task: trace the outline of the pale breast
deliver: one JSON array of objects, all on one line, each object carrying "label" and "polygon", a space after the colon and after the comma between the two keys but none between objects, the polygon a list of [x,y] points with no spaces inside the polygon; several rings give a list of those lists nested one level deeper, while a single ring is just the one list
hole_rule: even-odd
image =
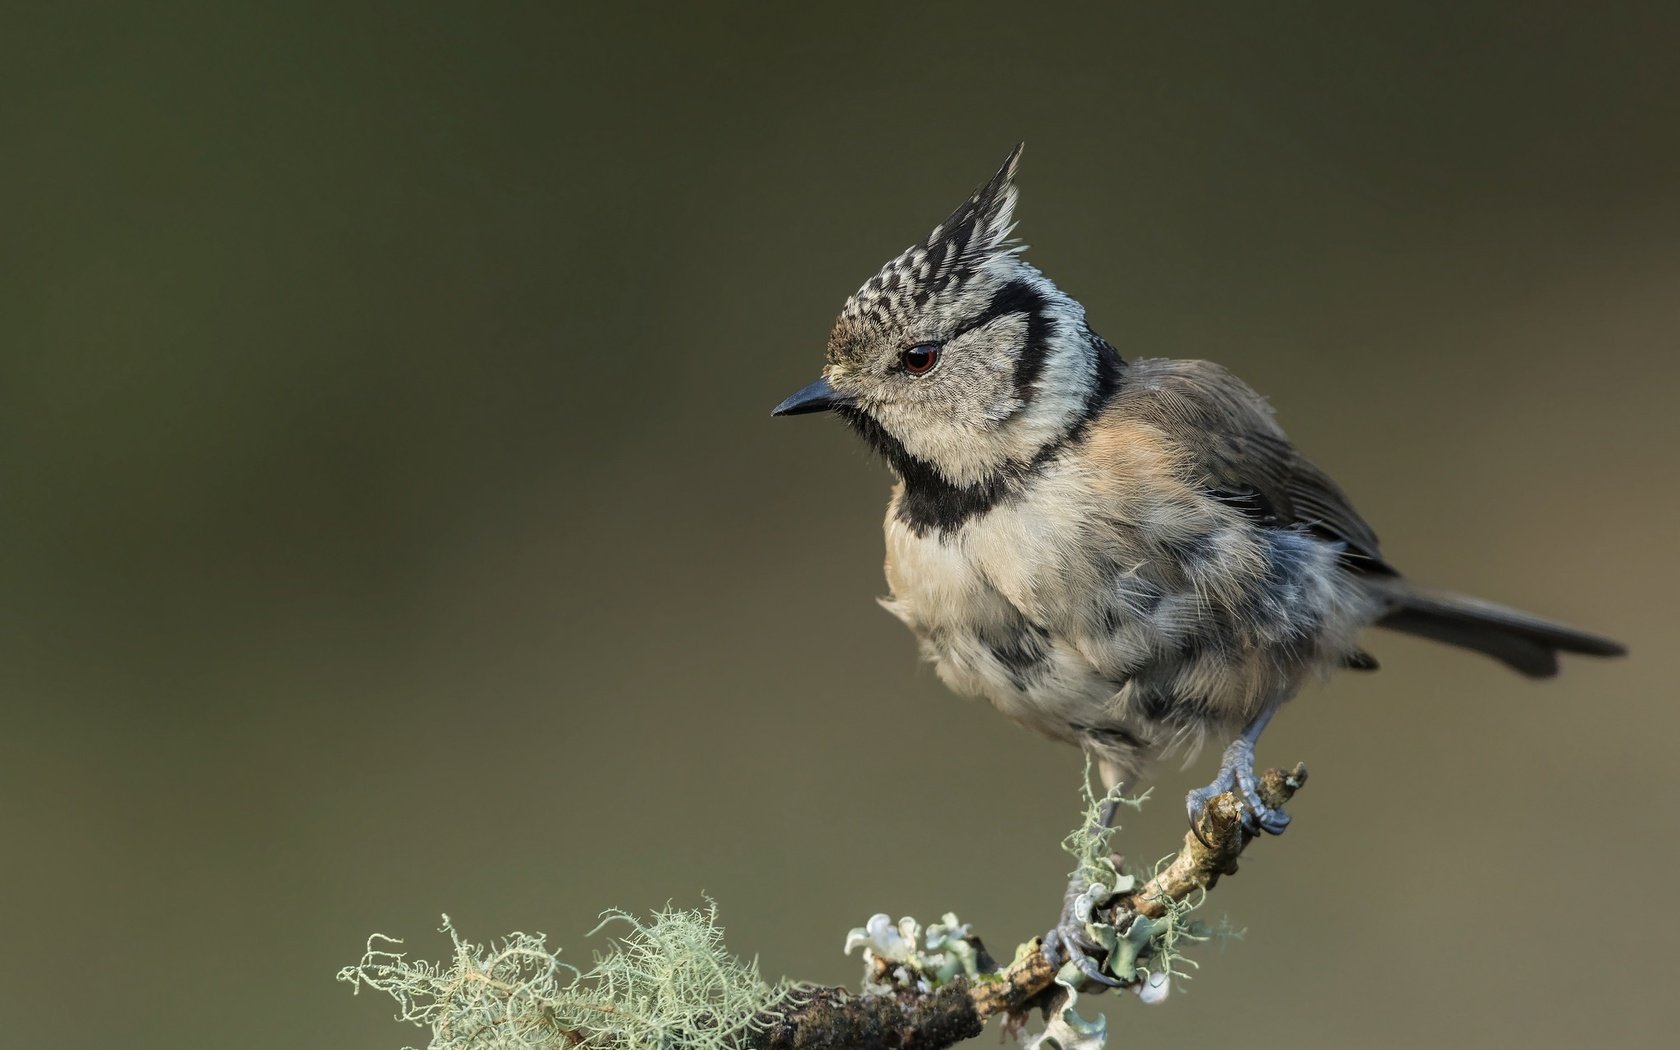
[{"label": "pale breast", "polygon": [[[1126,682],[1108,676],[1086,654],[1062,621],[1033,615],[1040,603],[1023,599],[1043,586],[1012,594],[1001,589],[986,566],[988,530],[967,529],[919,535],[889,513],[886,525],[888,583],[893,593],[881,603],[912,630],[944,683],[958,693],[984,697],[1010,718],[1056,739],[1080,744],[1091,726],[1114,723],[1115,698]],[[1047,566],[1032,574],[1050,578]]]}]

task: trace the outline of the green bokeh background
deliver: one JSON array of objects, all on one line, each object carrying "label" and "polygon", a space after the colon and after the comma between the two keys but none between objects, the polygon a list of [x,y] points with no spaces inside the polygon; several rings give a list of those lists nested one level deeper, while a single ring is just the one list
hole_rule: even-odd
[{"label": "green bokeh background", "polygon": [[[377,929],[438,956],[440,911],[473,937],[537,928],[583,960],[597,911],[717,899],[733,946],[775,975],[854,982],[840,939],[872,912],[962,915],[1001,952],[1050,924],[1066,864],[1057,844],[1074,818],[1078,757],[944,691],[898,624],[878,609],[885,472],[832,420],[770,421],[768,407],[816,374],[829,321],[850,290],[939,219],[1025,138],[1021,234],[1122,353],[1218,358],[1270,396],[1295,439],[1339,478],[1412,574],[1608,631],[1635,654],[1530,684],[1488,662],[1402,638],[1372,638],[1386,670],[1308,690],[1267,735],[1263,761],[1308,760],[1315,776],[1285,840],[1262,843],[1209,905],[1249,936],[1199,953],[1204,969],[1164,1007],[1109,1004],[1118,1043],[1338,1047],[1651,1045],[1673,1034],[1676,704],[1674,680],[1680,302],[1680,24],[1671,5],[1410,4],[1397,11],[1328,3],[1086,8],[978,3],[942,6],[224,5],[8,9],[0,36],[0,596],[5,728],[0,734],[0,1042],[15,1047],[394,1047],[423,1038],[331,978]],[[1210,772],[1209,757],[1161,772],[1161,801],[1129,825],[1121,844],[1142,861],[1168,851],[1182,829],[1177,798]]]}]

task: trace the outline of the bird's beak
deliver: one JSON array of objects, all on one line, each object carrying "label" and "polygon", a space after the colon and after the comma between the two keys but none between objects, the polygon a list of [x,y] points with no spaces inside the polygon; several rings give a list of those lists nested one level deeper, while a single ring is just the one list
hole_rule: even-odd
[{"label": "bird's beak", "polygon": [[825,378],[820,378],[787,398],[772,410],[772,416],[785,416],[827,411],[852,403],[851,399],[837,392]]}]

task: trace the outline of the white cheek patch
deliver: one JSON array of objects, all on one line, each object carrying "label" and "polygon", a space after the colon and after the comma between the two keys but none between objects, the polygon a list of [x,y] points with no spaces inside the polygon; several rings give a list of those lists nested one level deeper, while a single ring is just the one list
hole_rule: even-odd
[{"label": "white cheek patch", "polygon": [[1007,463],[1009,447],[985,415],[980,403],[959,390],[944,398],[932,393],[921,403],[902,401],[882,405],[874,410],[877,421],[896,439],[909,455],[933,467],[951,484],[959,486],[977,485],[989,480]]}]

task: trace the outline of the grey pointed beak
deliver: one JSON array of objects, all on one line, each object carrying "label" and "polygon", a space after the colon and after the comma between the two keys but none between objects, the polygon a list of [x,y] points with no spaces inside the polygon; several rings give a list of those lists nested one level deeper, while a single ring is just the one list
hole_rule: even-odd
[{"label": "grey pointed beak", "polygon": [[827,411],[849,404],[850,399],[834,390],[826,378],[820,378],[787,398],[772,410],[772,416],[785,416]]}]

